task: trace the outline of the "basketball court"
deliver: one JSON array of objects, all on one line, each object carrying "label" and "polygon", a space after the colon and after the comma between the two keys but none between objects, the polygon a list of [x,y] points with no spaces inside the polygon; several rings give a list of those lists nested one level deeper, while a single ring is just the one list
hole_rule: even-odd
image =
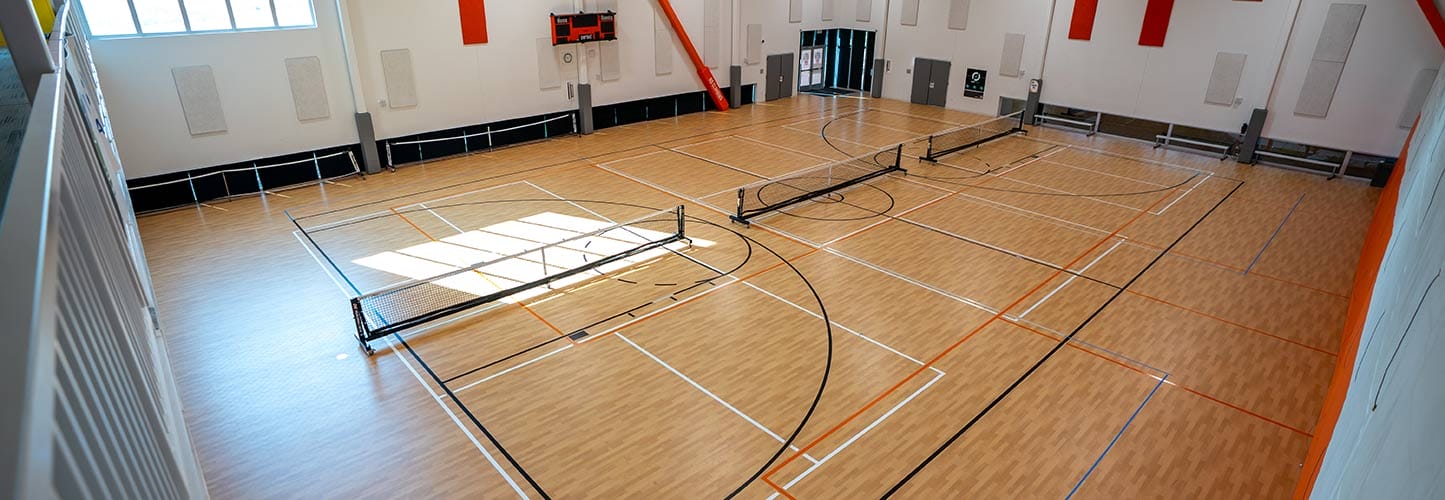
[{"label": "basketball court", "polygon": [[[749,115],[695,115],[421,164],[378,177],[288,192],[285,214],[264,199],[234,201],[221,210],[181,211],[143,219],[148,230],[214,217],[255,228],[258,253],[283,263],[307,286],[304,309],[334,346],[364,323],[381,335],[337,357],[374,368],[340,383],[377,384],[430,401],[368,422],[385,428],[390,419],[448,422],[419,429],[471,465],[463,490],[487,496],[596,497],[632,496],[778,498],[991,496],[1050,497],[1151,496],[1187,488],[1289,492],[1334,360],[1350,268],[1338,265],[1355,249],[1319,247],[1313,235],[1342,222],[1332,215],[1354,197],[1353,186],[1314,184],[1286,193],[1260,188],[1292,182],[1289,173],[1253,174],[1225,164],[1032,126],[998,129],[998,119],[895,102],[802,96],[757,107]],[[841,185],[869,165],[878,171],[897,163],[897,169],[737,221],[740,199],[762,205]],[[928,161],[930,136],[941,142],[969,133],[984,141]],[[414,316],[424,319],[394,333],[383,327]],[[169,260],[165,243],[155,243],[156,259]]]}]

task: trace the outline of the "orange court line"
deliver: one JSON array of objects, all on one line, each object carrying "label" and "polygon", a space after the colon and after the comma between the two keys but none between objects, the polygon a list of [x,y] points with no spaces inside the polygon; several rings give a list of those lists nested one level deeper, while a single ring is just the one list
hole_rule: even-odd
[{"label": "orange court line", "polygon": [[[1100,247],[1112,239],[1178,190],[1177,187],[1167,192],[1146,209],[1138,212],[1134,217],[1110,234],[1082,253],[1072,261],[1054,272],[1016,300],[925,363],[919,368],[832,427],[780,463],[776,465],[762,476],[767,484],[774,487],[780,494],[788,494],[785,490],[776,486],[769,478],[873,407],[924,371],[931,367],[1004,315],[1050,283],[1067,269],[1071,268]],[[967,187],[954,193],[962,193]],[[920,206],[913,210],[924,208]]]},{"label": "orange court line", "polygon": [[[1309,436],[1306,432],[1296,428],[1245,409],[1237,405],[1231,404],[1209,395],[1181,384],[1175,380],[1168,380],[1166,383],[1204,398],[1210,401],[1235,410],[1250,416],[1281,427],[1294,432]],[[1083,347],[1070,343],[1069,346],[1108,361],[1148,376],[1155,376],[1139,369]],[[1042,336],[1059,340],[1051,335],[1035,330],[1029,326],[1005,319],[1004,321]]]},{"label": "orange court line", "polygon": [[1251,327],[1175,303],[1132,290],[1126,291],[1133,295],[1179,309],[1192,314],[1223,323],[1257,334],[1272,338],[1331,356],[1336,356],[1337,353],[1280,336],[1266,331]]},{"label": "orange court line", "polygon": [[[1277,277],[1258,271],[1251,271],[1245,274],[1245,270],[1240,268],[1206,258],[1175,250],[1169,253],[1219,267],[1248,276],[1255,276],[1302,288],[1343,299],[1349,299],[1349,296]],[[1137,245],[1155,250],[1163,250],[1163,248],[1145,242],[1134,240],[1128,240]]]},{"label": "orange court line", "polygon": [[[557,327],[520,301],[514,302],[514,304],[520,307],[556,333],[560,336],[566,337],[566,334]],[[391,211],[409,225],[429,239],[434,242],[438,242],[438,240],[413,222],[394,208],[390,208]],[[488,276],[478,270],[473,271],[485,279],[494,286],[498,286]],[[572,339],[568,338],[569,342]]]}]

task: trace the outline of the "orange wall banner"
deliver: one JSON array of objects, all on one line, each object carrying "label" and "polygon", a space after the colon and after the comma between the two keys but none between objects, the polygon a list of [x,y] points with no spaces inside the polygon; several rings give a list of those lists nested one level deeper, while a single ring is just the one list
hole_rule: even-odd
[{"label": "orange wall banner", "polygon": [[458,0],[463,45],[483,44],[488,42],[488,36],[484,0]]}]

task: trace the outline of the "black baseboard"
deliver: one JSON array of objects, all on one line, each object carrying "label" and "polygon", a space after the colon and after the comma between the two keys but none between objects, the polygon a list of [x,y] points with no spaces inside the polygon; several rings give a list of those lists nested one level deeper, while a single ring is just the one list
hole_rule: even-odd
[{"label": "black baseboard", "polygon": [[[152,212],[252,194],[354,174],[361,157],[360,144],[340,146],[128,180],[132,204],[137,213]],[[377,140],[383,163],[390,167],[531,142],[558,136],[575,134],[575,109]],[[594,107],[595,125],[598,129],[713,110],[717,110],[704,91],[699,91]],[[745,85],[742,92],[744,105],[753,103],[753,85]]]}]

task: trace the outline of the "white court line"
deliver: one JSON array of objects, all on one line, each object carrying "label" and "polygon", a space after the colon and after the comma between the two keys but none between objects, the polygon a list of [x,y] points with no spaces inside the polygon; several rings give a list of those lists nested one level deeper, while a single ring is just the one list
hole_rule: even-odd
[{"label": "white court line", "polygon": [[823,243],[821,246],[830,246],[838,242],[852,237],[859,234],[891,221],[896,218],[900,219],[907,214],[952,196],[952,193],[946,193],[901,213],[895,216],[886,214],[880,214],[880,220],[869,224],[863,227],[845,234]]},{"label": "white court line", "polygon": [[294,230],[293,235],[308,253],[318,264],[327,276],[338,288],[348,300],[353,297],[356,292],[343,285],[341,281],[334,276],[330,266],[324,263],[317,254],[313,252],[310,245],[302,239],[300,230]]},{"label": "white court line", "polygon": [[[864,147],[874,151],[889,147],[887,144],[879,145],[872,145],[850,140],[837,137],[827,137],[826,141],[830,142],[834,141],[847,143]],[[811,134],[819,134],[819,138],[823,138],[820,132],[811,132],[804,130],[791,127],[782,127],[793,131]],[[906,143],[911,141],[903,141]]]},{"label": "white court line", "polygon": [[[1042,155],[1037,156],[1025,162],[1011,168],[1007,168],[999,172],[994,176],[998,177],[1002,177],[1007,174],[1037,162],[1044,161],[1049,157],[1068,150],[1072,146],[1063,146],[1063,147],[1050,151]],[[1057,162],[1049,162],[1053,164]]]},{"label": "white court line", "polygon": [[[828,320],[830,324],[839,328],[857,337],[873,344],[900,357],[919,365],[924,365],[924,363],[883,343],[862,334],[835,321]],[[818,319],[824,319],[823,316],[800,305],[766,290],[750,282],[744,282],[744,285],[748,286],[785,304],[789,305]],[[935,368],[929,367],[935,371],[943,373]]]},{"label": "white court line", "polygon": [[1064,167],[1110,177],[1151,185],[1157,187],[1170,187],[1166,184],[1161,184],[1131,177],[1115,174],[1089,168],[1056,161],[1048,161],[1048,163]]},{"label": "white court line", "polygon": [[950,127],[963,127],[981,124],[997,118],[991,118],[982,122],[971,124],[965,124],[947,121],[940,119],[927,117],[904,112],[891,110],[883,108],[871,108],[870,111],[876,111],[923,120],[930,121],[947,125]]},{"label": "white court line", "polygon": [[569,344],[567,345],[527,361],[516,365],[461,387],[453,390],[453,393],[459,393],[464,390],[481,384],[532,364],[558,353],[572,348],[576,345]]},{"label": "white court line", "polygon": [[663,146],[656,146],[670,149],[684,149],[709,144],[726,140],[733,139],[733,135],[726,136],[715,138],[673,147]]},{"label": "white court line", "polygon": [[[1149,370],[1163,374],[1166,376],[1173,375],[1169,372],[1123,354],[1080,339],[1077,336],[1068,342],[1074,344],[1077,344],[1100,352],[1119,359],[1139,366]],[[1027,324],[1032,327],[1054,335],[1060,338],[1067,338],[1067,335],[1049,327],[1030,320],[1020,319],[1015,322]],[[1158,380],[1164,377],[1156,375],[1148,375]]]},{"label": "white court line", "polygon": [[519,496],[522,500],[529,498],[516,482],[507,474],[496,460],[483,446],[447,405],[425,381],[407,358],[401,354],[391,340],[387,338],[387,344],[391,351],[406,367],[431,396],[434,401],[440,406],[457,426],[462,429],[468,438],[483,455],[487,461],[491,464]]},{"label": "white court line", "polygon": [[[387,209],[356,216],[338,221],[307,228],[307,232],[314,232],[326,230],[342,225],[362,220],[392,215],[391,209]],[[440,201],[501,188],[511,186],[521,182],[520,180],[465,192],[436,199],[426,200],[421,202],[399,206],[398,208],[408,207],[423,203],[433,203]]]},{"label": "white court line", "polygon": [[[732,214],[733,212],[716,206],[701,199],[679,193],[673,190],[608,167],[602,164],[596,164],[597,167],[624,178],[655,189],[667,194],[692,203],[711,209],[724,215]],[[734,187],[704,196],[704,198],[708,198],[731,192],[735,192],[739,188]]]},{"label": "white court line", "polygon": [[[671,372],[698,390],[711,398],[771,437],[779,442],[786,442],[786,440],[699,384],[653,354],[619,333],[614,335]],[[817,465],[818,461],[804,452],[803,457]],[[800,451],[797,447],[789,444],[789,448],[795,451]]]},{"label": "white court line", "polygon": [[[470,442],[482,453],[485,458],[521,498],[525,500],[529,497],[483,446],[469,429],[444,402],[437,397],[437,393],[431,388],[407,358],[403,357],[390,338],[386,338],[387,346],[391,351],[397,357],[437,404],[441,407],[454,423],[467,437]],[[326,266],[315,253],[311,252],[308,246],[300,240],[300,235],[296,234],[297,239],[328,276],[332,276],[330,272],[326,270]],[[333,282],[341,289],[342,295],[349,300],[354,291],[349,291],[333,278]]]},{"label": "white court line", "polygon": [[998,314],[997,310],[974,300],[951,293],[898,273],[884,268],[831,248],[823,248],[824,251],[859,264],[894,278],[934,292],[956,301],[976,308],[982,311],[992,314]]},{"label": "white court line", "polygon": [[1063,269],[1063,266],[1055,264],[1043,259],[1030,256],[1008,249],[974,239],[910,219],[902,217],[897,217],[901,221],[925,229],[933,231],[964,241],[1021,259],[1030,262],[1054,269]]},{"label": "white court line", "polygon": [[719,161],[710,159],[691,153],[672,148],[665,148],[669,151],[707,163],[719,166],[762,179],[768,179],[770,177],[738,167]]},{"label": "white court line", "polygon": [[841,159],[830,158],[812,153],[766,142],[749,137],[739,135],[734,137],[761,145],[810,157],[823,160],[826,162],[844,161]]},{"label": "white court line", "polygon": [[1173,206],[1186,197],[1215,175],[1211,173],[1202,178],[1201,180],[1170,203],[1156,212],[1150,212],[1151,215],[1162,216]]},{"label": "white court line", "polygon": [[620,331],[646,319],[672,309],[702,298],[741,280],[739,279],[729,275],[730,280],[717,284],[710,288],[684,299],[676,300],[666,306],[634,318],[622,324],[598,333],[592,334],[580,340],[576,341],[576,344],[584,344]]},{"label": "white court line", "polygon": [[[859,432],[855,434],[837,448],[783,486],[784,489],[791,488],[859,439],[864,435],[872,430],[943,377],[941,372],[931,380],[871,423]],[[775,492],[767,498],[771,500],[775,499],[779,494]]]},{"label": "white court line", "polygon": [[655,148],[660,148],[656,151],[654,151],[626,157],[596,164],[600,166],[605,166],[626,161],[642,158],[659,154],[667,153],[667,150],[655,145],[648,145]]},{"label": "white court line", "polygon": [[1077,272],[1077,274],[1073,274],[1064,282],[1026,310],[1017,315],[1016,319],[1021,319],[1028,315],[1064,288],[1068,286],[1082,274],[1086,272],[1093,266],[1102,260],[1127,241],[1127,238],[1121,238],[1115,244]]},{"label": "white court line", "polygon": [[[1070,146],[1080,150],[1120,159],[1158,166],[1192,172],[1202,174],[1212,174],[1215,172],[1172,164],[1160,161],[1130,156],[1081,145],[1060,142],[1035,136],[1029,138],[1031,140],[1048,144],[1064,146]],[[1129,138],[1120,137],[1121,139],[1130,140]]]}]

